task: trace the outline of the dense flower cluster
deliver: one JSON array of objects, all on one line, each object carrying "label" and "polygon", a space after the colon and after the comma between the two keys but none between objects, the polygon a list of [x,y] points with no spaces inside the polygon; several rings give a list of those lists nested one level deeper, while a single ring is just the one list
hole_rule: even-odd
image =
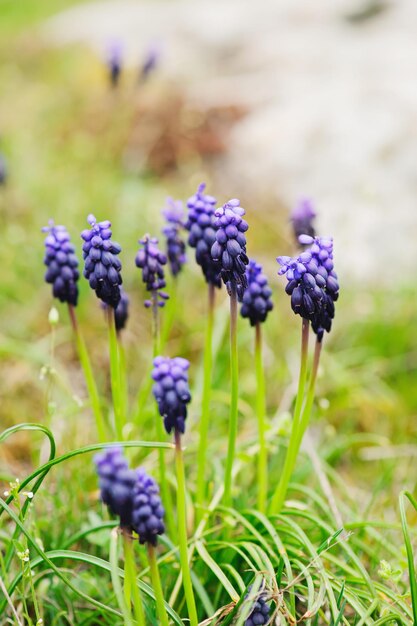
[{"label": "dense flower cluster", "polygon": [[273,309],[273,304],[271,300],[272,291],[269,287],[267,277],[263,274],[261,265],[251,259],[246,269],[246,274],[248,285],[243,294],[241,300],[242,304],[241,309],[241,316],[249,319],[251,326],[255,326],[258,323],[265,322],[268,312]]},{"label": "dense flower cluster", "polygon": [[316,233],[313,223],[316,216],[316,212],[313,204],[311,200],[307,198],[303,198],[294,208],[291,214],[291,220],[296,241],[299,242],[299,237],[302,235],[308,235],[314,237]]},{"label": "dense flower cluster", "polygon": [[147,474],[143,468],[139,468],[136,472],[136,481],[134,486],[133,495],[132,526],[137,533],[141,544],[148,543],[155,546],[157,542],[157,536],[163,534],[165,530],[164,521],[164,510],[159,493],[159,487],[153,478]]},{"label": "dense flower cluster", "polygon": [[337,276],[334,270],[333,253],[333,242],[332,238],[312,237],[303,234],[299,239],[301,244],[310,246],[296,258],[284,257],[278,257],[278,262],[282,266],[278,273],[285,274],[288,281],[286,291],[291,297],[291,305],[294,312],[312,323],[312,327],[320,342],[325,331],[330,332],[335,311],[334,302],[338,299],[339,287]]},{"label": "dense flower cluster", "polygon": [[[157,245],[159,240],[146,235],[138,242],[143,246],[138,252],[135,259],[136,266],[142,270],[142,279],[146,286],[147,291],[151,292],[156,299],[158,306],[163,307],[166,301],[169,297],[166,293],[161,291],[166,285],[163,266],[167,263],[167,258],[165,254],[160,251]],[[150,307],[152,304],[152,300],[145,300],[145,307]]]},{"label": "dense flower cluster", "polygon": [[120,287],[122,283],[121,270],[121,263],[117,256],[121,251],[121,247],[118,243],[111,241],[112,234],[110,221],[97,222],[93,215],[89,215],[87,220],[92,227],[81,232],[81,236],[84,241],[83,248],[83,257],[85,261],[84,275],[89,281],[90,286],[96,293],[97,297],[110,307],[116,308],[121,298]]},{"label": "dense flower cluster", "polygon": [[167,198],[167,207],[162,211],[167,223],[162,232],[166,236],[167,256],[170,268],[173,276],[177,276],[187,260],[185,252],[186,246],[180,235],[180,231],[183,226],[183,209],[181,201],[175,201],[171,198]]},{"label": "dense flower cluster", "polygon": [[221,276],[230,294],[232,288],[237,288],[238,295],[242,296],[247,286],[246,267],[249,261],[246,252],[246,240],[245,233],[248,228],[248,223],[242,218],[246,211],[241,207],[238,199],[232,199],[222,207],[218,208],[215,212],[215,219],[214,223],[216,230],[216,237],[211,249],[211,254],[214,261],[219,263]]},{"label": "dense flower cluster", "polygon": [[216,230],[214,225],[216,200],[214,197],[204,193],[206,185],[203,182],[198,188],[196,193],[187,200],[188,218],[185,226],[189,233],[188,244],[196,250],[195,255],[196,261],[201,267],[207,283],[214,285],[216,287],[220,288],[221,284],[219,263],[214,261],[211,255],[211,249],[216,237]]},{"label": "dense flower cluster", "polygon": [[59,225],[55,226],[52,220],[49,225],[41,230],[48,233],[45,242],[45,249],[44,263],[47,267],[45,278],[46,282],[52,284],[53,296],[57,298],[62,302],[66,302],[71,305],[76,306],[78,298],[78,291],[77,282],[79,277],[78,262],[73,244],[71,243],[69,234],[64,226]]},{"label": "dense flower cluster", "polygon": [[266,602],[261,594],[253,605],[253,609],[251,613],[244,623],[244,626],[261,626],[265,625],[269,623],[270,611],[270,606]]},{"label": "dense flower cluster", "polygon": [[116,87],[119,81],[120,76],[122,68],[122,45],[120,41],[114,41],[109,44],[107,52],[107,65],[109,73],[109,79],[112,86]]},{"label": "dense flower cluster", "polygon": [[188,373],[189,363],[186,359],[178,357],[172,358],[159,356],[154,359],[154,368],[152,373],[152,377],[154,381],[153,389],[153,393],[158,405],[159,413],[163,417],[165,428],[168,434],[173,430],[177,430],[181,433],[185,433],[185,420],[187,416],[187,404],[191,401],[191,396],[188,383]]},{"label": "dense flower cluster", "polygon": [[102,453],[96,456],[94,460],[99,478],[99,484],[101,492],[101,498],[104,504],[108,506],[111,513],[120,517],[120,526],[124,528],[132,528],[133,491],[136,481],[136,472],[128,468],[128,463],[123,454],[121,448],[113,447],[107,449]]},{"label": "dense flower cluster", "polygon": [[134,470],[129,469],[127,461],[120,448],[114,447],[108,449],[94,458],[98,475],[102,501],[109,507],[110,512],[120,517],[120,526],[125,529],[137,531],[140,543],[149,543],[156,546],[157,536],[165,532],[164,521],[164,509],[162,505],[158,486],[154,480],[141,468]]},{"label": "dense flower cluster", "polygon": [[124,329],[127,322],[128,317],[129,313],[129,298],[125,291],[121,287],[121,297],[119,303],[116,308],[114,313],[116,330],[120,331]]}]

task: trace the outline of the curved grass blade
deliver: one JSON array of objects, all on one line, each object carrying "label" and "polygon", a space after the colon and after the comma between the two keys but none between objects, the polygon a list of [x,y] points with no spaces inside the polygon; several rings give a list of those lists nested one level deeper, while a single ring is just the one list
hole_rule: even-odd
[{"label": "curved grass blade", "polygon": [[413,496],[407,491],[402,491],[399,497],[399,502],[401,522],[404,539],[407,555],[409,574],[411,599],[413,615],[413,622],[414,626],[417,626],[417,582],[414,561],[414,556],[407,521],[405,506],[405,501],[407,498],[417,513],[417,503]]}]

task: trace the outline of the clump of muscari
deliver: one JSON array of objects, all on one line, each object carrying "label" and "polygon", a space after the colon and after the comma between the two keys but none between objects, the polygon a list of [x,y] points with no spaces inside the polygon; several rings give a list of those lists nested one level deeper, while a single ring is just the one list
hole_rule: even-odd
[{"label": "clump of muscari", "polygon": [[240,310],[242,317],[249,319],[251,326],[254,326],[265,321],[269,311],[273,310],[273,304],[271,299],[272,291],[269,287],[267,277],[263,274],[261,265],[251,259],[246,269],[247,286],[241,298],[242,305]]},{"label": "clump of muscari", "polygon": [[45,250],[44,263],[47,268],[45,275],[46,282],[52,284],[53,296],[57,298],[62,302],[67,302],[69,305],[76,306],[78,299],[78,289],[77,282],[79,278],[78,263],[73,244],[71,243],[69,234],[65,227],[61,225],[55,225],[51,219],[48,226],[43,228],[42,231],[48,233],[45,239]]},{"label": "clump of muscari", "polygon": [[[260,593],[253,605],[250,615],[247,618],[244,623],[244,626],[262,626],[268,624],[270,619],[270,605],[266,603],[266,593]],[[248,595],[245,597],[248,597],[251,589],[251,586],[248,591]]]},{"label": "clump of muscari", "polygon": [[107,53],[107,65],[109,73],[109,79],[112,86],[115,87],[118,85],[122,68],[122,62],[123,50],[121,42],[118,40],[116,40],[111,42],[108,46]]},{"label": "clump of muscari", "polygon": [[201,183],[198,188],[196,193],[187,200],[188,216],[185,226],[189,232],[188,243],[190,247],[195,248],[195,255],[196,261],[201,267],[207,283],[219,288],[221,287],[220,270],[219,263],[213,260],[211,253],[211,248],[216,239],[215,216],[215,210],[216,200],[214,197],[204,193],[205,187],[205,183]]},{"label": "clump of muscari", "polygon": [[120,527],[130,532],[133,530],[138,534],[140,543],[148,543],[155,546],[157,541],[157,536],[164,533],[164,509],[162,505],[158,486],[152,477],[147,474],[142,467],[135,470],[130,469],[121,449],[117,447],[112,447],[105,450],[94,458],[98,475],[102,502],[107,505],[111,513],[120,518]]},{"label": "clump of muscari", "polygon": [[298,244],[300,235],[308,235],[314,237],[316,234],[315,228],[313,223],[316,216],[316,212],[312,201],[308,198],[302,198],[297,204],[291,212],[290,220],[293,228],[295,238]]},{"label": "clump of muscari", "polygon": [[175,201],[171,198],[167,198],[166,208],[162,211],[167,223],[162,232],[166,238],[167,257],[171,272],[173,276],[177,276],[180,272],[187,260],[185,252],[186,248],[185,244],[180,235],[180,230],[184,227],[183,220],[183,209],[181,201]]},{"label": "clump of muscari", "polygon": [[82,231],[81,236],[84,241],[83,248],[83,257],[85,261],[84,275],[89,281],[90,287],[95,291],[98,298],[107,305],[115,309],[118,305],[121,297],[120,286],[122,283],[121,270],[122,266],[120,261],[117,256],[121,251],[121,246],[117,243],[111,240],[112,233],[110,221],[97,222],[95,217],[90,214],[87,219],[92,228]]},{"label": "clump of muscari", "polygon": [[213,260],[219,264],[221,277],[226,285],[229,295],[235,288],[240,298],[247,286],[246,267],[249,262],[246,252],[246,238],[244,233],[248,230],[248,223],[242,218],[246,211],[241,207],[238,199],[230,199],[223,207],[219,207],[215,212],[215,216],[214,225],[216,229],[215,240],[211,248],[211,255]]},{"label": "clump of muscari", "polygon": [[282,275],[285,274],[288,281],[286,291],[291,297],[291,307],[295,313],[310,321],[319,341],[323,338],[324,331],[330,332],[335,312],[334,302],[338,299],[339,291],[339,286],[336,272],[334,271],[333,252],[333,242],[332,238],[318,237],[314,238],[306,235],[300,235],[300,243],[309,247],[296,258],[282,256],[277,258],[281,268],[278,273]]},{"label": "clump of muscari", "polygon": [[[138,242],[143,246],[137,253],[135,260],[136,266],[142,270],[142,279],[146,286],[147,291],[151,292],[156,304],[160,307],[164,306],[166,301],[169,297],[165,292],[161,291],[166,285],[163,266],[167,263],[167,258],[165,254],[158,249],[158,239],[146,235]],[[145,307],[149,308],[154,303],[149,299],[144,302]]]},{"label": "clump of muscari", "polygon": [[185,431],[185,420],[187,416],[187,405],[191,399],[188,381],[188,377],[189,361],[180,357],[172,358],[159,356],[154,359],[154,368],[152,373],[152,377],[154,381],[153,390],[153,394],[157,402],[159,412],[164,421],[164,425],[168,435],[173,430],[183,434]]}]

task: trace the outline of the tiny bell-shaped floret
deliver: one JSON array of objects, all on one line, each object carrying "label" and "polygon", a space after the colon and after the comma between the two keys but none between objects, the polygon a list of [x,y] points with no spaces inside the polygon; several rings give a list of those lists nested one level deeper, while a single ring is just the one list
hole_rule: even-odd
[{"label": "tiny bell-shaped floret", "polygon": [[[269,624],[270,614],[270,607],[266,601],[266,594],[261,592],[254,603],[252,607],[250,615],[247,618],[244,623],[244,626],[261,626]],[[249,588],[249,593],[252,588]]]},{"label": "tiny bell-shaped floret", "polygon": [[162,232],[166,238],[166,242],[167,256],[170,269],[173,276],[177,276],[180,272],[187,259],[185,252],[186,247],[184,242],[181,237],[180,232],[183,227],[183,209],[181,201],[175,201],[171,198],[167,198],[167,204],[163,212],[165,218],[167,223]]},{"label": "tiny bell-shaped floret", "polygon": [[[158,249],[158,239],[146,235],[138,242],[143,246],[137,253],[135,260],[136,266],[142,270],[142,280],[146,285],[147,291],[151,292],[156,299],[158,306],[163,307],[166,301],[169,297],[165,292],[161,291],[166,285],[163,266],[167,263],[167,258],[165,254]],[[152,304],[152,300],[145,300],[145,307],[150,307]]]},{"label": "tiny bell-shaped floret", "polygon": [[189,233],[188,243],[190,247],[195,248],[195,256],[197,264],[201,267],[207,283],[219,288],[221,287],[220,268],[219,263],[213,260],[211,253],[211,249],[216,237],[216,229],[214,224],[216,199],[214,197],[204,193],[205,187],[205,183],[201,183],[194,195],[187,200],[188,218],[185,226]]},{"label": "tiny bell-shaped floret", "polygon": [[171,358],[159,356],[154,359],[154,368],[152,373],[152,377],[154,381],[153,390],[153,394],[157,402],[160,415],[163,417],[165,429],[169,435],[173,429],[183,434],[185,431],[185,422],[187,415],[187,405],[191,399],[188,381],[188,375],[189,361],[181,357]]},{"label": "tiny bell-shaped floret", "polygon": [[156,545],[158,535],[163,534],[165,530],[164,521],[164,510],[159,493],[159,487],[153,478],[147,474],[143,468],[139,468],[136,472],[136,480],[133,492],[132,526],[137,533],[141,544],[148,543],[154,546]]},{"label": "tiny bell-shaped floret", "polygon": [[132,523],[133,494],[136,481],[136,473],[128,468],[128,463],[120,447],[109,447],[102,453],[95,456],[94,460],[99,478],[99,484],[103,503],[107,505],[110,511],[114,515],[119,516],[120,520],[120,526],[123,528],[132,529]]},{"label": "tiny bell-shaped floret", "polygon": [[84,275],[100,300],[109,306],[115,309],[119,303],[121,297],[120,290],[120,286],[122,283],[121,270],[122,266],[118,256],[121,251],[121,246],[117,243],[111,240],[112,233],[111,228],[111,223],[108,221],[97,222],[93,215],[89,215],[87,219],[92,228],[82,231],[81,236],[84,241],[83,248],[83,257],[85,261]]},{"label": "tiny bell-shaped floret", "polygon": [[246,274],[248,285],[243,294],[241,301],[241,316],[249,319],[251,326],[254,326],[265,321],[269,311],[274,307],[271,298],[272,292],[268,284],[267,277],[262,272],[262,266],[251,259],[246,269]]},{"label": "tiny bell-shaped floret", "polygon": [[239,296],[242,296],[247,286],[246,267],[249,261],[246,252],[246,240],[245,233],[248,229],[248,223],[242,218],[246,211],[241,207],[238,199],[231,199],[222,207],[218,208],[215,212],[215,219],[214,223],[216,230],[216,239],[211,248],[211,255],[214,261],[219,263],[221,276],[230,294],[232,289],[236,289]]},{"label": "tiny bell-shaped floret", "polygon": [[73,244],[71,243],[69,234],[64,226],[59,225],[55,226],[52,220],[49,225],[41,230],[47,233],[45,241],[45,250],[44,263],[47,268],[45,276],[46,282],[52,284],[53,296],[63,302],[67,302],[69,305],[76,306],[78,298],[78,289],[77,282],[79,277],[78,262]]}]

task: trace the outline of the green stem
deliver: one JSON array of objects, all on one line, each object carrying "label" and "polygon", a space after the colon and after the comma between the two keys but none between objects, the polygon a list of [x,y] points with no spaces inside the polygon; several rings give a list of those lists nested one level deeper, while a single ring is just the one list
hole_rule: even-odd
[{"label": "green stem", "polygon": [[308,320],[303,319],[302,324],[301,357],[300,369],[298,387],[291,433],[290,439],[281,476],[270,506],[270,513],[275,514],[279,513],[284,503],[290,479],[294,468],[299,447],[298,441],[299,439],[300,417],[301,409],[303,404],[306,381],[307,369],[308,346],[309,324]]},{"label": "green stem", "polygon": [[230,506],[232,502],[232,471],[235,452],[238,422],[238,361],[237,338],[237,298],[236,285],[232,283],[230,298],[230,364],[231,386],[231,394],[229,432],[227,460],[226,458],[224,497],[225,506]]},{"label": "green stem", "polygon": [[162,328],[160,344],[160,349],[164,348],[168,340],[170,333],[175,317],[177,309],[178,276],[173,276],[172,279],[170,292],[170,296],[165,308],[167,309],[164,315],[164,322]]},{"label": "green stem", "polygon": [[121,397],[120,366],[120,360],[115,323],[114,309],[108,306],[107,313],[109,336],[110,364],[112,394],[115,423],[115,430],[117,439],[121,441],[123,440],[123,428],[125,416],[122,413]]},{"label": "green stem", "polygon": [[159,344],[160,342],[160,335],[159,331],[160,325],[159,317],[158,296],[156,291],[152,291],[152,324],[153,346],[153,356],[154,358],[159,355],[160,348]]},{"label": "green stem", "polygon": [[321,352],[322,346],[322,340],[316,340],[312,369],[305,405],[301,415],[298,432],[298,437],[297,444],[299,450],[304,435],[309,423],[315,394],[315,388]]},{"label": "green stem", "polygon": [[203,514],[203,508],[205,499],[206,487],[206,478],[205,474],[207,449],[208,443],[208,433],[210,413],[210,397],[212,377],[212,342],[214,313],[215,295],[215,286],[209,283],[208,288],[208,305],[204,355],[204,363],[202,401],[200,428],[200,434],[197,463],[197,490],[196,494],[197,522],[201,521]]},{"label": "green stem", "polygon": [[130,609],[131,598],[133,601],[134,613],[137,626],[146,626],[146,620],[140,592],[136,580],[136,570],[133,549],[132,538],[128,533],[124,531],[123,536],[124,555],[125,563],[125,593],[124,597],[127,605]]},{"label": "green stem", "polygon": [[78,324],[75,309],[72,305],[68,305],[69,313],[70,318],[75,338],[78,355],[83,371],[88,393],[95,418],[98,437],[100,443],[106,441],[106,433],[104,421],[101,409],[100,400],[92,369],[87,349]]},{"label": "green stem", "polygon": [[187,531],[186,498],[184,465],[181,444],[181,435],[177,429],[175,432],[175,451],[177,482],[177,507],[178,529],[180,560],[185,595],[188,611],[191,626],[198,626],[198,619],[191,577],[188,552]]},{"label": "green stem", "polygon": [[261,325],[258,321],[255,328],[255,358],[257,386],[256,397],[256,410],[258,422],[259,444],[258,467],[257,465],[258,475],[258,482],[257,486],[258,492],[258,509],[261,513],[265,513],[266,507],[268,484],[268,456],[266,442],[266,413],[265,390],[265,381],[262,354],[262,334]]},{"label": "green stem", "polygon": [[169,626],[168,618],[165,606],[164,598],[158,566],[156,556],[156,551],[154,546],[150,544],[147,545],[148,558],[153,588],[155,595],[156,606],[160,624],[163,626]]},{"label": "green stem", "polygon": [[110,556],[111,578],[114,592],[120,609],[123,615],[125,626],[133,626],[133,622],[129,603],[129,609],[126,604],[122,589],[118,571],[118,537],[119,529],[115,528],[111,531],[110,552]]},{"label": "green stem", "polygon": [[122,342],[120,333],[117,333],[117,339],[119,350],[120,379],[120,399],[121,413],[125,420],[128,414],[128,384],[126,364],[126,356],[124,347]]}]

